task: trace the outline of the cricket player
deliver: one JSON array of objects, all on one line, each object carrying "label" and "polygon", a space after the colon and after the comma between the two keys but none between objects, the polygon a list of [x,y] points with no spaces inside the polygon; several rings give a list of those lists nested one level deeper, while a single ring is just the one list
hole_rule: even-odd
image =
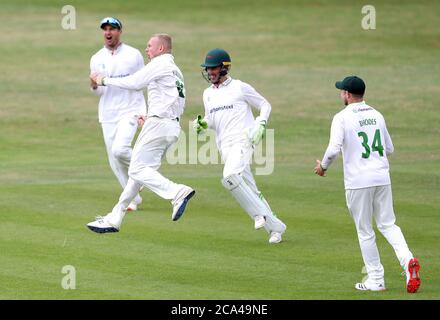
[{"label": "cricket player", "polygon": [[[286,225],[274,215],[269,205],[257,187],[250,168],[250,161],[252,157],[253,149],[262,139],[271,110],[271,106],[266,99],[257,92],[253,87],[246,83],[232,78],[228,75],[231,65],[231,59],[228,53],[222,49],[213,49],[207,53],[205,61],[202,65],[202,73],[207,81],[212,84],[203,92],[203,100],[205,111],[205,117],[199,116],[193,122],[193,127],[199,134],[210,128],[216,131],[216,142],[225,163],[223,174],[222,184],[232,195],[253,220],[255,229],[265,228],[270,235],[269,243],[278,243],[282,241],[282,235],[286,229]],[[251,106],[260,111],[259,116],[254,120]]]},{"label": "cricket player", "polygon": [[[132,91],[115,87],[100,87],[91,82],[91,92],[100,97],[99,104],[99,121],[101,125],[109,162],[112,169],[123,189],[126,185],[128,180],[128,169],[132,153],[132,143],[138,127],[138,117],[142,120],[146,113],[146,104],[142,91]],[[118,78],[133,74],[144,66],[144,62],[141,53],[136,49],[120,41],[122,30],[122,24],[117,18],[107,17],[101,21],[100,26],[103,31],[105,45],[90,59],[90,69],[92,73],[111,78]],[[136,210],[138,205],[143,201],[138,194],[129,205],[127,210]]]},{"label": "cricket player", "polygon": [[147,88],[148,92],[148,111],[145,122],[135,144],[128,172],[129,179],[127,184],[112,212],[103,217],[97,217],[96,221],[92,222],[87,225],[89,229],[97,233],[118,232],[121,226],[128,205],[137,195],[141,187],[145,187],[154,192],[161,197],[171,201],[173,208],[171,217],[173,221],[177,221],[183,214],[188,202],[195,193],[191,187],[173,182],[161,175],[158,171],[161,161],[169,147],[176,142],[181,130],[179,120],[183,112],[185,104],[185,96],[184,79],[181,71],[175,63],[172,53],[172,41],[170,36],[166,34],[155,34],[149,40],[145,50],[150,62],[133,75],[117,78],[100,76],[95,74],[91,76],[92,83],[109,88],[118,88],[130,90],[134,92]]},{"label": "cricket player", "polygon": [[416,292],[420,286],[419,263],[409,249],[401,230],[395,223],[395,215],[393,209],[391,183],[387,156],[393,152],[394,148],[383,117],[381,113],[365,103],[363,99],[366,87],[363,80],[355,76],[349,76],[335,84],[340,91],[340,96],[346,107],[334,116],[332,123],[329,145],[321,161],[316,161],[315,173],[320,176],[324,176],[328,168],[341,151],[343,156],[344,176],[347,206],[356,226],[360,246],[368,277],[366,281],[355,285],[355,289],[377,291],[385,290],[384,269],[381,263],[372,223],[374,217],[378,229],[392,246],[402,267],[406,274],[406,282],[407,292],[412,293]]}]

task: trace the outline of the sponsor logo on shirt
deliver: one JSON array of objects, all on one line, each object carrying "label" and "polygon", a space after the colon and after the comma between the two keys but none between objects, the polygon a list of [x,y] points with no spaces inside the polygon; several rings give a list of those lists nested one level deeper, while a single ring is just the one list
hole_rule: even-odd
[{"label": "sponsor logo on shirt", "polygon": [[121,78],[131,75],[129,74],[123,74],[121,75],[117,75],[109,76],[109,78]]},{"label": "sponsor logo on shirt", "polygon": [[373,110],[373,108],[369,107],[366,108],[352,109],[353,113],[357,113],[360,112]]},{"label": "sponsor logo on shirt", "polygon": [[215,112],[224,110],[233,109],[233,105],[229,105],[225,106],[222,106],[214,108],[210,110],[210,114],[214,113]]}]

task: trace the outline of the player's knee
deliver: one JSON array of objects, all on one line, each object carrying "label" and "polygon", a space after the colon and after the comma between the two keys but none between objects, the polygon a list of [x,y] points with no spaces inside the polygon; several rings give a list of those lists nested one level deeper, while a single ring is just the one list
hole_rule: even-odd
[{"label": "player's knee", "polygon": [[115,158],[121,161],[130,161],[131,155],[131,148],[126,146],[113,146],[112,149],[112,153]]},{"label": "player's knee", "polygon": [[370,230],[372,231],[360,231],[358,232],[358,236],[359,240],[364,242],[367,241],[374,241],[375,239],[375,234],[374,230]]},{"label": "player's knee", "polygon": [[136,181],[139,180],[139,176],[142,171],[143,167],[138,165],[131,163],[128,170],[128,176],[134,180]]},{"label": "player's knee", "polygon": [[242,171],[236,170],[223,170],[223,179],[227,178],[231,176],[242,175]]},{"label": "player's knee", "polygon": [[128,176],[134,180],[137,181],[142,181],[142,179],[149,176],[155,171],[157,171],[155,169],[144,164],[138,163],[138,164],[131,162],[128,171]]},{"label": "player's knee", "polygon": [[221,180],[223,186],[228,190],[233,190],[239,186],[240,184],[244,182],[242,177],[238,174],[232,174],[225,177]]},{"label": "player's knee", "polygon": [[376,225],[379,231],[383,234],[392,229],[401,228],[397,227],[394,223],[381,223]]}]

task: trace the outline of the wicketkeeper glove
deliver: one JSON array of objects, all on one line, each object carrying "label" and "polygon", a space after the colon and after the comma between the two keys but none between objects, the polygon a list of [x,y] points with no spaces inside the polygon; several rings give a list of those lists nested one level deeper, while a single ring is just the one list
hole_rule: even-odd
[{"label": "wicketkeeper glove", "polygon": [[265,135],[266,127],[266,120],[262,119],[259,115],[255,120],[254,127],[250,130],[249,135],[250,141],[251,139],[252,144],[257,145],[259,144],[262,139]]},{"label": "wicketkeeper glove", "polygon": [[199,114],[195,120],[193,120],[193,127],[194,129],[197,133],[198,134],[204,133],[208,127],[208,124],[206,120],[200,115]]}]

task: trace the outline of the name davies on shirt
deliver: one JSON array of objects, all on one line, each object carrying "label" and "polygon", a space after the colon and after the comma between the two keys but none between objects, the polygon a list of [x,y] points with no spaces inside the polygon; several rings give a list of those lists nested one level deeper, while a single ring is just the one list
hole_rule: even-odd
[{"label": "name davies on shirt", "polygon": [[210,110],[210,114],[214,113],[215,112],[231,109],[235,108],[234,107],[232,103],[231,105],[222,106],[213,108]]}]

